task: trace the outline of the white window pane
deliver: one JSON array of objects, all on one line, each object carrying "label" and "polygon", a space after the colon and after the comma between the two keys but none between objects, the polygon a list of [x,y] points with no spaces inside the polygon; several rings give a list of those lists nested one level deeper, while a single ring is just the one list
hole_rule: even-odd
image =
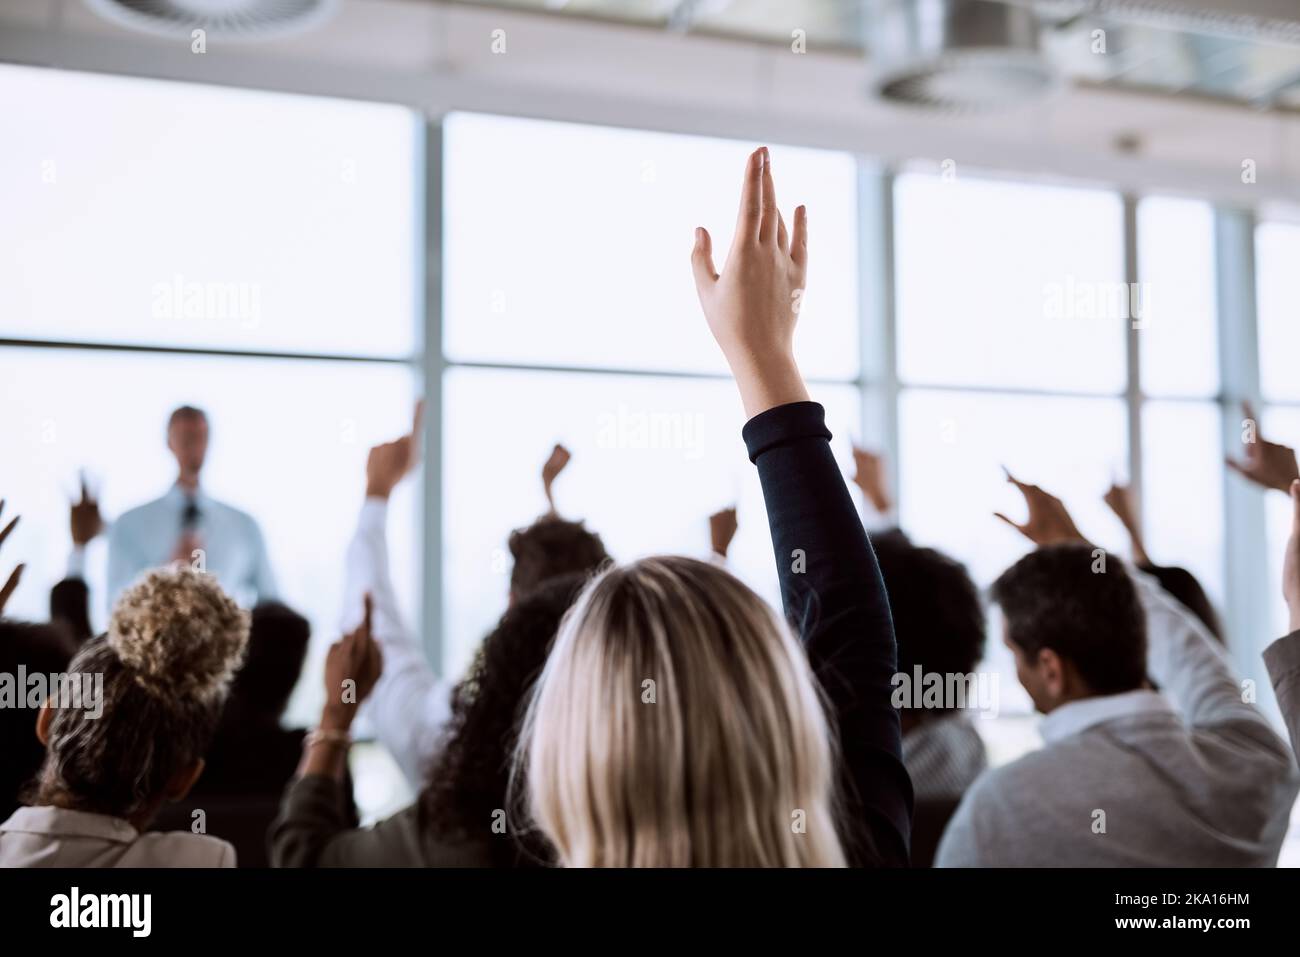
[{"label": "white window pane", "polygon": [[[574,367],[610,367],[657,371],[724,372],[726,367],[700,312],[689,259],[695,227],[704,225],[712,234],[716,266],[722,268],[736,219],[742,175],[751,143],[471,114],[454,114],[445,121],[445,231],[444,260],[445,352],[452,360]],[[810,377],[851,379],[858,372],[857,307],[856,175],[854,161],[847,154],[779,146],[771,149],[779,199],[788,220],[797,204],[809,207],[811,278],[795,342],[802,369]]]},{"label": "white window pane", "polygon": [[1300,400],[1300,378],[1295,375],[1295,357],[1300,354],[1300,276],[1300,226],[1287,223],[1262,223],[1256,231],[1257,312],[1258,316],[1261,390],[1266,397],[1277,400]]},{"label": "white window pane", "polygon": [[1114,476],[1125,474],[1127,436],[1124,409],[1120,400],[1062,397],[1029,397],[908,389],[900,396],[900,504],[903,527],[917,540],[943,549],[966,563],[979,585],[986,585],[1032,547],[1017,532],[993,516],[999,510],[1020,521],[1025,513],[1020,493],[1005,480],[1003,464],[1020,479],[1040,486],[1064,499],[1082,532],[1101,545],[1116,549],[1124,542],[1123,531],[1101,499]]},{"label": "white window pane", "polygon": [[[1124,408],[1119,400],[1058,397],[1027,397],[909,389],[900,395],[900,518],[903,529],[918,543],[936,547],[965,563],[978,586],[985,587],[1033,546],[992,513],[1000,510],[1019,522],[1025,517],[1023,497],[1005,478],[1004,465],[1021,480],[1039,485],[1064,499],[1082,532],[1100,544],[1123,542],[1121,527],[1102,502],[1102,495],[1125,460],[1127,441]],[[1013,657],[1003,644],[1000,615],[993,607],[983,671],[997,674],[1002,714],[1030,713],[1032,705],[1018,681]],[[989,737],[995,729],[980,729]]]},{"label": "white window pane", "polygon": [[1211,206],[1204,202],[1167,198],[1148,198],[1138,205],[1138,241],[1141,384],[1146,395],[1211,397],[1217,393],[1219,385],[1217,346],[1215,266],[1213,214]]},{"label": "white window pane", "polygon": [[977,385],[999,388],[1035,388],[1118,394],[1124,387],[1126,314],[1117,299],[1123,294],[1122,207],[1118,197],[1108,192],[998,182],[960,176],[950,182],[933,175],[909,174],[898,178],[895,189],[895,236],[900,377],[910,384]]},{"label": "white window pane", "polygon": [[1152,401],[1143,406],[1143,483],[1142,519],[1147,548],[1154,564],[1182,566],[1194,574],[1217,607],[1223,607],[1223,480],[1224,474],[1219,407],[1211,403],[1169,402]]},{"label": "white window pane", "polygon": [[[308,669],[291,705],[291,717],[300,722],[314,721],[323,696],[319,667],[325,647],[337,637],[345,552],[364,493],[364,463],[369,446],[408,428],[414,377],[405,365],[355,362],[161,356],[52,349],[0,348],[0,379],[6,383],[0,405],[0,497],[7,498],[6,514],[22,514],[22,520],[3,550],[5,563],[27,562],[27,572],[6,613],[22,618],[46,620],[49,588],[64,575],[70,546],[68,504],[81,466],[102,483],[102,507],[108,519],[163,493],[175,479],[175,463],[165,447],[165,420],[173,407],[186,402],[206,409],[211,421],[211,444],[202,482],[214,497],[248,511],[262,524],[282,600],[310,619],[314,638]],[[407,613],[418,610],[419,555],[415,482],[407,482],[395,493],[389,529],[396,587]],[[95,626],[105,625],[106,542],[92,544],[88,572]]]},{"label": "white window pane", "polygon": [[415,350],[417,200],[414,114],[399,107],[0,65],[0,113],[5,119],[4,147],[0,152],[0,245],[14,253],[0,258],[0,337],[168,345],[276,352],[408,356]]},{"label": "white window pane", "polygon": [[[511,529],[528,525],[546,510],[539,471],[553,444],[561,441],[574,457],[556,486],[557,508],[563,517],[584,520],[618,561],[660,552],[706,557],[709,550],[707,515],[735,503],[740,527],[729,556],[732,570],[771,601],[779,602],[771,540],[756,470],[747,458],[741,436],[744,418],[734,383],[721,380],[675,380],[657,377],[458,369],[448,372],[444,382],[444,633],[448,674],[457,674],[505,608],[511,564],[505,542]],[[825,405],[837,455],[848,463],[850,435],[858,426],[858,397],[851,387],[816,387],[813,397]]]}]

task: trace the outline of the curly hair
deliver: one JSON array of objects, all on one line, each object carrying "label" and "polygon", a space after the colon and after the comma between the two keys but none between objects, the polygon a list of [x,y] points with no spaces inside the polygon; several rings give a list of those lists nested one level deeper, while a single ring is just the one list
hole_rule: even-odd
[{"label": "curly hair", "polygon": [[51,721],[45,761],[33,801],[129,819],[152,809],[175,776],[203,756],[219,723],[230,680],[243,659],[249,631],[248,615],[229,598],[211,576],[179,565],[151,571],[121,595],[106,635],[85,644],[68,667],[75,674],[102,676],[102,713],[98,717],[84,709],[58,708]]},{"label": "curly hair", "polygon": [[[503,615],[495,629],[484,639],[468,672],[452,692],[452,713],[442,748],[419,798],[420,829],[452,840],[476,840],[479,835],[490,835],[494,866],[512,867],[549,863],[554,854],[535,831],[516,822],[508,803],[510,768],[520,720],[531,690],[544,665],[560,623],[587,580],[585,573],[572,573],[545,581]],[[493,834],[492,823],[506,813],[507,835]]]},{"label": "curly hair", "polygon": [[514,530],[508,538],[508,546],[514,561],[510,583],[510,590],[515,599],[523,598],[540,583],[570,573],[592,573],[611,560],[599,535],[586,529],[581,522],[570,521],[548,514],[526,528]]}]

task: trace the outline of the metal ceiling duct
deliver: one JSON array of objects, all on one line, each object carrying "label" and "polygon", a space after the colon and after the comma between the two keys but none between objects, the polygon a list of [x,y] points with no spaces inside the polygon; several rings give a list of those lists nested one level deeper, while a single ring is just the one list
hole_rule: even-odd
[{"label": "metal ceiling duct", "polygon": [[867,44],[874,66],[874,94],[886,101],[913,107],[952,112],[978,112],[1011,106],[1048,95],[1058,84],[1058,73],[1039,50],[1039,22],[1031,9],[983,0],[874,0],[868,5],[866,18]]}]

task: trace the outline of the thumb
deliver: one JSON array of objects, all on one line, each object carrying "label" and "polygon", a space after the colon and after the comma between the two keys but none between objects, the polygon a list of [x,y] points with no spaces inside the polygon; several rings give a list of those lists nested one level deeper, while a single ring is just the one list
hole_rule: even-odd
[{"label": "thumb", "polygon": [[1011,519],[1003,513],[999,512],[995,512],[993,515],[1023,534],[1024,532],[1024,527]]},{"label": "thumb", "polygon": [[1292,481],[1289,489],[1293,505],[1293,529],[1300,534],[1300,478]]},{"label": "thumb", "polygon": [[711,238],[707,230],[702,227],[697,227],[695,233],[695,243],[692,253],[692,263],[697,289],[701,292],[710,286],[719,278],[713,263]]}]

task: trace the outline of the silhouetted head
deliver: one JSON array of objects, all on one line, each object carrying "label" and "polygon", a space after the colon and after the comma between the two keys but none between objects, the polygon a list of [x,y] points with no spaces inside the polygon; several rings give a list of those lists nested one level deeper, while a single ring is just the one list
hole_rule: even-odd
[{"label": "silhouetted head", "polygon": [[248,648],[244,664],[234,679],[230,693],[230,707],[242,716],[279,720],[301,675],[310,639],[310,623],[295,611],[278,602],[263,602],[252,610]]},{"label": "silhouetted head", "polygon": [[514,560],[510,583],[510,597],[513,602],[521,599],[540,583],[552,578],[573,573],[592,574],[610,559],[599,536],[585,528],[581,522],[573,522],[549,515],[541,518],[529,526],[511,533],[507,544]]},{"label": "silhouetted head", "polygon": [[[983,658],[986,633],[986,618],[977,588],[962,564],[936,550],[915,545],[898,529],[871,537],[888,596],[898,648],[897,672],[911,676],[918,665],[924,674],[966,675],[974,672]],[[938,709],[904,709],[904,720],[917,723],[943,713]]]}]

